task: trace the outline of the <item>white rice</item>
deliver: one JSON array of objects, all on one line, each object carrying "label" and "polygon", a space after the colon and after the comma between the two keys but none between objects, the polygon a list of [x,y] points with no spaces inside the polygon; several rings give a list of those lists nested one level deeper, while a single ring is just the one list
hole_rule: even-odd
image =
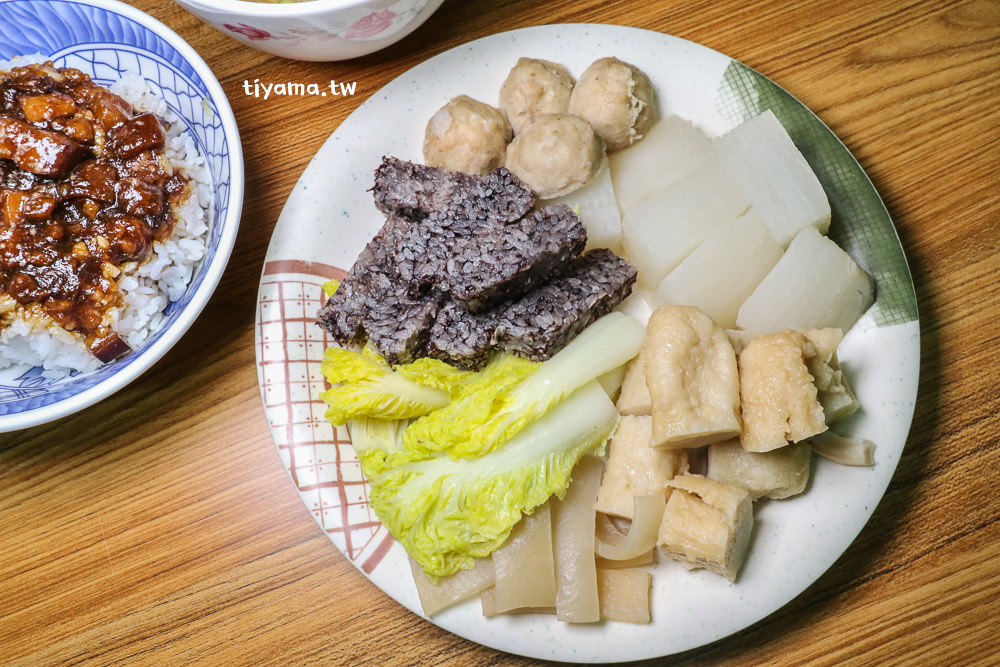
[{"label": "white rice", "polygon": [[[192,138],[184,132],[184,125],[163,100],[154,94],[148,82],[139,75],[128,75],[110,86],[111,90],[125,99],[138,110],[157,114],[167,125],[165,153],[175,169],[182,171],[191,179],[191,196],[173,211],[175,225],[172,237],[154,245],[148,258],[140,266],[133,263],[123,266],[117,284],[123,297],[122,306],[113,314],[114,330],[136,351],[165,321],[164,308],[183,295],[205,253],[208,231],[209,211],[212,198],[210,173]],[[0,330],[0,369],[13,365],[40,366],[44,377],[57,378],[98,369],[102,364],[88,349],[81,335],[69,332],[46,318],[26,316],[18,311],[7,327]],[[19,58],[0,64],[0,71],[31,62],[45,62],[45,57]]]}]

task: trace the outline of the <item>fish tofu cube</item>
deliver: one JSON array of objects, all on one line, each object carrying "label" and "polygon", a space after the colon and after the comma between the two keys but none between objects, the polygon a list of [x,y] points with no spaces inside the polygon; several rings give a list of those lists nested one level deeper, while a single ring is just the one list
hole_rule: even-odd
[{"label": "fish tofu cube", "polygon": [[647,416],[652,415],[652,404],[645,376],[645,355],[641,350],[638,356],[627,364],[624,378],[617,402],[617,407],[621,415]]},{"label": "fish tofu cube", "polygon": [[807,358],[814,354],[814,349],[802,333],[791,330],[757,337],[748,344],[739,357],[739,378],[742,407],[743,428],[740,439],[744,448],[751,452],[767,452],[825,431],[827,427],[822,406],[818,399],[818,392],[807,365]]},{"label": "fish tofu cube", "polygon": [[667,482],[668,497],[657,540],[658,547],[663,555],[678,561],[690,569],[704,568],[722,575],[733,582],[747,554],[753,524],[751,494],[745,489],[720,483],[700,475],[683,474]]},{"label": "fish tofu cube", "polygon": [[608,446],[609,456],[595,505],[596,511],[632,519],[634,510],[634,496],[664,495],[666,482],[687,470],[687,451],[651,447],[652,416],[623,416]]},{"label": "fish tofu cube", "polygon": [[814,354],[806,359],[807,366],[818,391],[818,399],[822,406],[827,424],[831,424],[856,412],[861,405],[839,365],[836,352],[843,337],[843,331],[835,328],[805,330],[802,333],[814,349]]},{"label": "fish tofu cube", "polygon": [[722,483],[747,489],[754,500],[762,497],[781,499],[802,493],[806,487],[809,479],[811,459],[811,446],[805,442],[796,443],[767,452],[747,452],[738,440],[729,441],[708,446],[708,477]]},{"label": "fish tofu cube", "polygon": [[732,439],[740,433],[740,384],[735,353],[726,332],[701,310],[692,306],[667,306],[655,310],[649,320],[644,348],[646,381],[652,404],[653,445],[674,448],[692,448]]}]

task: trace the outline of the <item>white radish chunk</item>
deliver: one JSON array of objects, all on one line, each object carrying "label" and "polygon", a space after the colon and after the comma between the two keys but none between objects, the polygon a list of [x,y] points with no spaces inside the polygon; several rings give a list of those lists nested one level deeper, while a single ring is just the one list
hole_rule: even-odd
[{"label": "white radish chunk", "polygon": [[636,205],[692,171],[713,153],[712,142],[689,121],[674,115],[665,117],[653,126],[642,140],[625,149],[610,154],[611,174],[620,210],[623,217]]},{"label": "white radish chunk", "polygon": [[782,255],[782,247],[775,241],[755,210],[751,208],[745,214],[720,226],[660,282],[656,290],[657,305],[689,305],[698,307],[724,328],[734,328],[740,306],[773,267]]},{"label": "white radish chunk", "polygon": [[817,177],[773,112],[769,110],[742,123],[714,141],[716,152],[729,171],[748,194],[752,205],[768,226],[773,236],[782,246],[786,246],[802,228],[812,227],[825,234],[829,227],[831,212],[828,199]]},{"label": "white radish chunk", "polygon": [[578,623],[596,622],[600,620],[600,610],[597,587],[595,553],[596,514],[594,507],[603,468],[602,460],[586,455],[573,470],[571,483],[564,499],[551,501],[553,539],[555,552],[556,596],[556,615],[559,620]]},{"label": "white radish chunk", "polygon": [[736,320],[737,326],[754,336],[788,329],[805,330],[832,327],[847,332],[874,301],[874,285],[870,277],[833,241],[809,226],[798,234],[772,269],[742,305]]},{"label": "white radish chunk", "polygon": [[622,235],[621,217],[612,182],[610,169],[607,165],[584,187],[564,196],[540,202],[542,206],[564,203],[576,212],[587,232],[587,249],[596,248],[607,248],[617,252],[621,249]]},{"label": "white radish chunk", "polygon": [[623,218],[624,252],[638,270],[638,283],[645,287],[654,287],[673,269],[717,228],[743,214],[751,206],[747,195],[722,166],[718,158],[710,157],[691,173],[637,205]]},{"label": "white radish chunk", "polygon": [[648,291],[634,288],[631,294],[620,304],[616,310],[630,316],[640,324],[645,327],[651,314],[653,309],[649,303],[649,298],[653,294]]}]

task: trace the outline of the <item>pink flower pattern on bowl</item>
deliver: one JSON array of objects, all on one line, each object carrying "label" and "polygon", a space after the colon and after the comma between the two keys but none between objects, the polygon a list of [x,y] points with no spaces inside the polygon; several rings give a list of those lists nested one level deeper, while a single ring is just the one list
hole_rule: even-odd
[{"label": "pink flower pattern on bowl", "polygon": [[252,40],[266,40],[271,38],[271,34],[264,30],[242,23],[236,26],[227,23],[224,24],[225,28],[235,33],[241,34]]},{"label": "pink flower pattern on bowl", "polygon": [[249,2],[220,2],[216,0],[175,0],[183,7],[224,33],[262,52],[293,59],[312,61],[330,61],[354,58],[374,52],[407,36],[423,23],[442,4],[443,0],[339,0],[335,2],[304,2],[280,5]]},{"label": "pink flower pattern on bowl", "polygon": [[348,27],[345,38],[350,39],[364,39],[372,37],[384,31],[392,25],[397,13],[387,9],[384,10],[374,12],[358,20]]}]

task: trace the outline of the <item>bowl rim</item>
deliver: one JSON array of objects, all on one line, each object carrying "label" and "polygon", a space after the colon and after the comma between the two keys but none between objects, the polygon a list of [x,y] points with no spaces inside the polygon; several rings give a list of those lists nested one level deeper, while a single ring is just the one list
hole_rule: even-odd
[{"label": "bowl rim", "polygon": [[174,0],[177,4],[189,9],[195,9],[217,15],[227,15],[266,18],[311,17],[327,14],[334,10],[354,9],[369,4],[372,0],[296,0],[292,2],[270,2],[250,0]]},{"label": "bowl rim", "polygon": [[242,214],[245,180],[242,145],[234,113],[220,82],[202,57],[176,32],[154,17],[119,0],[46,0],[52,4],[82,4],[120,15],[144,26],[175,49],[201,78],[218,112],[229,156],[230,168],[229,204],[224,218],[212,223],[222,227],[215,253],[207,262],[204,277],[185,308],[168,324],[157,339],[135,351],[136,359],[97,384],[73,395],[50,404],[31,408],[20,412],[0,415],[0,432],[10,432],[44,424],[71,415],[112,395],[146,372],[172,348],[188,330],[207,304],[219,283],[233,251]]}]

